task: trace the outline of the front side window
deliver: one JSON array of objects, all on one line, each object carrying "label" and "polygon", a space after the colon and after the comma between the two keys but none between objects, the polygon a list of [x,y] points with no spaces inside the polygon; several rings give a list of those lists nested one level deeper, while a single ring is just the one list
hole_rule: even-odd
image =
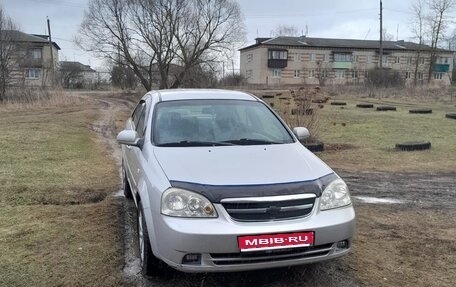
[{"label": "front side window", "polygon": [[155,145],[167,147],[198,146],[248,145],[281,144],[294,142],[293,138],[278,118],[262,102],[235,100],[182,100],[178,101],[166,101],[157,104],[154,114],[153,127],[153,141]]}]

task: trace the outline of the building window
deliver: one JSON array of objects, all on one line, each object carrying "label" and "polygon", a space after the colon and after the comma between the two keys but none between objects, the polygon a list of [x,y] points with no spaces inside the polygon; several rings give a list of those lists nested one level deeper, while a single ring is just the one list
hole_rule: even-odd
[{"label": "building window", "polygon": [[348,53],[335,53],[334,56],[334,62],[352,62],[352,55]]},{"label": "building window", "polygon": [[422,56],[419,60],[420,64],[425,64],[425,58],[423,57]]},{"label": "building window", "polygon": [[399,64],[400,62],[400,56],[395,56],[394,59],[394,63]]},{"label": "building window", "polygon": [[413,57],[407,57],[407,64],[413,64]]},{"label": "building window", "polygon": [[443,74],[444,73],[434,73],[433,76],[435,80],[442,80]]},{"label": "building window", "polygon": [[309,61],[314,62],[315,60],[315,54],[311,53],[310,55],[309,53]]},{"label": "building window", "polygon": [[281,76],[282,70],[280,69],[272,69],[272,74],[274,78],[280,78]]},{"label": "building window", "polygon": [[32,49],[31,51],[31,55],[32,59],[41,59],[42,57],[42,53],[41,49]]},{"label": "building window", "polygon": [[28,79],[40,79],[41,69],[33,68],[29,68],[31,69],[25,69],[25,78]]},{"label": "building window", "polygon": [[249,54],[247,54],[247,62],[249,63],[253,61],[253,53]]},{"label": "building window", "polygon": [[367,57],[367,63],[372,63],[372,57],[373,56],[369,55]]},{"label": "building window", "polygon": [[308,77],[310,78],[314,78],[315,74],[315,71],[313,70],[309,70],[308,73]]},{"label": "building window", "polygon": [[246,77],[247,79],[251,78],[253,74],[253,70],[246,70]]},{"label": "building window", "polygon": [[300,70],[294,70],[294,78],[299,78],[300,76]]},{"label": "building window", "polygon": [[359,56],[357,55],[353,55],[352,59],[353,57],[353,62],[357,63],[359,60]]},{"label": "building window", "polygon": [[448,64],[449,62],[449,58],[445,57],[439,57],[438,59],[437,57],[436,63],[439,64]]},{"label": "building window", "polygon": [[358,79],[358,72],[359,71],[355,70],[353,71],[352,72],[352,78],[354,79]]},{"label": "building window", "polygon": [[269,59],[282,60],[287,60],[288,58],[288,51],[284,50],[270,50],[269,53]]},{"label": "building window", "polygon": [[383,64],[387,64],[388,62],[388,56],[387,55],[383,55],[382,58],[382,62]]},{"label": "building window", "polygon": [[367,70],[365,70],[364,75],[365,78],[367,79],[369,76],[369,71]]},{"label": "building window", "polygon": [[329,62],[329,55],[327,54],[323,54],[323,61],[325,62]]},{"label": "building window", "polygon": [[335,78],[340,79],[345,78],[345,70],[335,70]]},{"label": "building window", "polygon": [[322,70],[321,70],[320,74],[320,78],[327,78],[327,71],[328,70],[324,69]]},{"label": "building window", "polygon": [[424,76],[423,78],[423,73],[422,72],[418,72],[417,76],[418,80],[423,80]]},{"label": "building window", "polygon": [[412,72],[408,71],[405,73],[405,78],[407,79],[411,79],[411,73]]},{"label": "building window", "polygon": [[299,53],[295,53],[294,56],[294,61],[297,62],[301,62],[301,54]]}]

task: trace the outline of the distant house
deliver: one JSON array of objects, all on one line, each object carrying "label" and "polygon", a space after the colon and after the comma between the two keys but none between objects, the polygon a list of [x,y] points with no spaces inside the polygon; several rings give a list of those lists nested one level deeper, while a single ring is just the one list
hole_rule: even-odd
[{"label": "distant house", "polygon": [[[397,73],[407,83],[412,83],[415,78],[420,82],[428,81],[428,73],[431,62],[431,47],[422,44],[420,58],[417,57],[418,44],[404,41],[383,41],[383,55],[381,60],[379,50],[380,46],[379,41],[367,40],[321,38],[300,37],[257,38],[255,44],[240,49],[241,56],[240,63],[241,74],[246,78],[248,84],[275,85],[288,85],[319,84],[324,80],[329,84],[352,84],[363,83],[368,76],[369,71],[378,67],[382,64],[383,69],[388,69]],[[431,83],[442,85],[447,85],[451,84],[453,65],[453,51],[438,49],[436,62],[432,66]]]},{"label": "distant house", "polygon": [[60,70],[59,68],[61,78],[61,82],[64,88],[84,88],[91,87],[96,84],[98,80],[97,77],[97,72],[88,65],[85,65],[79,62],[73,61],[61,61],[60,64]]},{"label": "distant house", "polygon": [[50,43],[47,35],[43,35],[29,34],[14,30],[1,31],[16,47],[16,52],[14,56],[14,64],[11,70],[11,83],[14,85],[39,86],[49,86],[53,84],[54,73],[57,69],[59,60],[59,53],[60,47],[54,42]]}]

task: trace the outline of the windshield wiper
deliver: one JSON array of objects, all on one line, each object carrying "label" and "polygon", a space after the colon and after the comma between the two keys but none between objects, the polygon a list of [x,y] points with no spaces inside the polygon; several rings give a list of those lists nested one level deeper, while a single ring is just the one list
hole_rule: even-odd
[{"label": "windshield wiper", "polygon": [[234,144],[235,143],[225,142],[221,142],[201,141],[192,141],[184,140],[184,141],[159,144],[156,146],[163,147],[188,147],[207,146],[233,146]]},{"label": "windshield wiper", "polygon": [[259,139],[255,139],[241,138],[243,139],[232,140],[222,141],[225,143],[229,143],[239,145],[257,145],[276,144],[283,144],[283,142],[277,142]]}]

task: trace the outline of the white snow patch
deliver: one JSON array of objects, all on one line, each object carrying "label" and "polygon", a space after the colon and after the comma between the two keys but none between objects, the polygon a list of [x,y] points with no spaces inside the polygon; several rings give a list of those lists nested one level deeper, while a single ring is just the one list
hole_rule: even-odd
[{"label": "white snow patch", "polygon": [[381,204],[401,204],[405,203],[405,201],[397,199],[391,198],[381,198],[365,196],[354,196],[352,197],[364,203]]}]

